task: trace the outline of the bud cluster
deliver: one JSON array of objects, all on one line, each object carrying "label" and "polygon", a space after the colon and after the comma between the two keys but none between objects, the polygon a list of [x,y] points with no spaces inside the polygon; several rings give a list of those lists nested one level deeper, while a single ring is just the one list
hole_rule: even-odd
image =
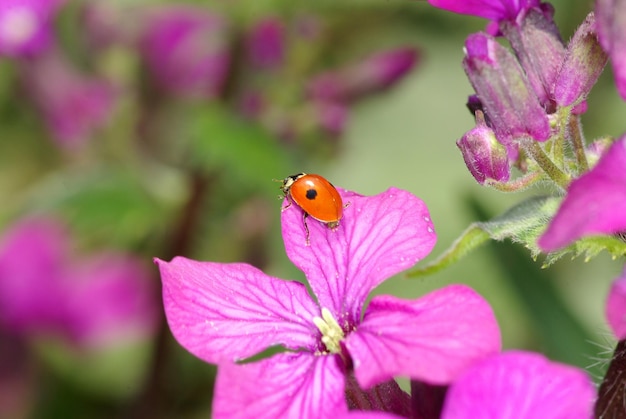
[{"label": "bud cluster", "polygon": [[[498,29],[490,31],[509,40],[510,49],[501,44],[495,36],[486,32],[471,34],[465,42],[463,66],[476,94],[472,96],[468,105],[476,117],[476,127],[468,132],[457,142],[469,170],[478,182],[505,191],[519,190],[539,180],[550,180],[564,190],[573,176],[588,168],[587,158],[579,122],[580,115],[586,111],[586,98],[603,70],[608,58],[598,39],[594,14],[590,13],[567,44],[563,42],[553,18],[553,9],[547,3],[532,3],[521,9],[513,16],[503,16],[492,23]],[[518,169],[522,176],[510,182],[513,167]]]}]

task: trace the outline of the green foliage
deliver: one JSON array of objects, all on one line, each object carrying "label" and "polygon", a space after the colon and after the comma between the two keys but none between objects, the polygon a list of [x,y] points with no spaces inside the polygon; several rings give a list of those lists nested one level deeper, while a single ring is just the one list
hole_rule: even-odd
[{"label": "green foliage", "polygon": [[[111,243],[128,248],[147,239],[163,228],[165,220],[170,217],[179,200],[186,195],[185,191],[176,190],[179,184],[175,180],[167,179],[162,175],[148,177],[149,173],[140,174],[123,168],[108,166],[77,173],[69,170],[47,177],[33,188],[18,209],[19,213],[24,206],[34,213],[43,212],[51,212],[59,215],[68,220],[76,237],[89,237],[92,242]],[[157,191],[159,187],[167,190]]]},{"label": "green foliage", "polygon": [[199,109],[191,116],[189,132],[190,139],[188,154],[193,165],[208,171],[221,171],[231,184],[237,185],[241,184],[264,189],[268,191],[276,189],[276,185],[272,183],[271,179],[277,176],[281,178],[288,174],[287,163],[290,159],[283,146],[265,130],[258,125],[249,122],[219,106],[212,106]]},{"label": "green foliage", "polygon": [[[536,196],[528,199],[516,205],[501,215],[495,217],[489,221],[472,223],[448,249],[432,262],[408,273],[408,277],[419,277],[435,273],[451,265],[491,239],[501,241],[508,239],[516,243],[520,243],[530,250],[531,255],[534,260],[542,253],[537,244],[537,239],[544,230],[549,221],[556,212],[560,204],[561,198],[550,196]],[[571,254],[573,258],[583,255],[587,261],[599,254],[602,250],[606,250],[615,258],[626,254],[626,243],[616,238],[610,237],[591,237],[582,239],[563,249],[548,254],[544,262],[543,267],[549,266],[565,255]]]}]

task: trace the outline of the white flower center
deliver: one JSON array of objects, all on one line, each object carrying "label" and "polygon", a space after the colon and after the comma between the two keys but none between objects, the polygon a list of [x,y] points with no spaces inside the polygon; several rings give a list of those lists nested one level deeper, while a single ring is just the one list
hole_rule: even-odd
[{"label": "white flower center", "polygon": [[0,38],[9,45],[17,46],[29,40],[35,33],[39,22],[35,13],[27,7],[11,7],[0,16]]},{"label": "white flower center", "polygon": [[314,317],[313,322],[322,334],[322,341],[326,347],[327,351],[330,353],[341,353],[340,341],[345,337],[343,330],[327,308],[322,308],[321,311],[322,317]]}]

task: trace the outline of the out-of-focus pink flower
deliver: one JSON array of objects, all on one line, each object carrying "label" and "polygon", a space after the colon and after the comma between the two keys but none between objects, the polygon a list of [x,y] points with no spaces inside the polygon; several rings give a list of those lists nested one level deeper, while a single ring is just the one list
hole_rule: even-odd
[{"label": "out-of-focus pink flower", "polygon": [[340,102],[344,103],[360,99],[368,95],[388,88],[399,81],[411,71],[418,62],[419,54],[415,48],[406,47],[380,52],[371,56],[360,62],[341,69],[328,71],[313,78],[308,84],[307,89],[310,98],[323,101]]},{"label": "out-of-focus pink flower", "polygon": [[52,20],[57,10],[65,0],[1,0],[0,5],[0,55],[6,55],[12,57],[26,57],[35,55],[43,51],[52,44],[53,35]]},{"label": "out-of-focus pink flower", "polygon": [[284,24],[277,18],[266,18],[256,22],[249,34],[247,40],[247,51],[250,64],[256,68],[269,70],[278,68],[283,64],[285,52],[285,31]]},{"label": "out-of-focus pink flower", "polygon": [[64,338],[81,347],[100,347],[122,340],[146,339],[154,332],[157,318],[157,309],[150,284],[149,272],[143,264],[130,256],[117,253],[106,253],[95,256],[82,257],[73,252],[71,239],[59,223],[50,219],[27,219],[16,224],[6,231],[0,244],[0,326],[18,335],[31,336],[52,334]]},{"label": "out-of-focus pink flower", "polygon": [[550,361],[540,354],[520,351],[509,351],[486,359],[469,368],[448,390],[441,419],[511,418],[520,419],[551,418],[587,419],[592,417],[593,403],[596,395],[593,383],[585,372],[574,367]]},{"label": "out-of-focus pink flower", "polygon": [[[414,300],[405,300],[390,296],[375,296],[365,309],[367,295],[387,278],[411,266],[430,252],[436,239],[426,206],[420,199],[405,191],[391,188],[376,196],[367,197],[338,189],[347,206],[338,228],[333,231],[315,220],[309,220],[307,235],[301,209],[295,204],[282,212],[282,232],[288,257],[305,275],[317,300],[313,300],[303,283],[271,277],[248,264],[200,262],[178,257],[170,262],[156,260],[162,275],[164,304],[169,325],[176,339],[189,351],[203,360],[219,365],[213,409],[215,417],[327,417],[348,413],[346,394],[379,389],[379,399],[391,398],[384,409],[397,413],[407,413],[408,400],[397,387],[386,386],[397,375],[439,384],[451,383],[474,362],[499,351],[500,333],[491,308],[480,296],[466,286],[451,285]],[[259,361],[240,365],[235,363],[276,345],[281,345],[289,350]],[[360,407],[357,396],[350,401]]]},{"label": "out-of-focus pink flower", "polygon": [[140,37],[140,48],[147,67],[159,87],[171,93],[187,97],[206,98],[214,98],[222,92],[228,75],[230,60],[230,45],[228,23],[223,17],[204,8],[191,6],[169,6],[153,10],[147,17],[145,32]]},{"label": "out-of-focus pink flower", "polygon": [[56,50],[51,50],[46,53],[22,63],[21,67],[21,76],[27,92],[33,102],[42,115],[53,137],[61,147],[73,148],[87,141],[93,134],[96,129],[104,125],[108,120],[112,112],[116,93],[115,88],[106,80],[80,73]]},{"label": "out-of-focus pink flower", "polygon": [[609,54],[618,91],[622,98],[626,101],[626,32],[624,29],[626,26],[626,0],[596,0],[595,15],[596,13],[596,26],[598,33],[599,39],[605,51]]},{"label": "out-of-focus pink flower", "polygon": [[343,134],[344,131],[349,118],[349,110],[347,105],[338,102],[326,101],[317,101],[314,105],[318,123],[320,127],[332,136],[337,137]]},{"label": "out-of-focus pink flower", "polygon": [[538,241],[539,247],[545,251],[553,251],[566,246],[583,237],[594,235],[608,235],[626,232],[626,134],[613,144],[600,159],[594,168],[571,183],[564,199],[558,211]]}]

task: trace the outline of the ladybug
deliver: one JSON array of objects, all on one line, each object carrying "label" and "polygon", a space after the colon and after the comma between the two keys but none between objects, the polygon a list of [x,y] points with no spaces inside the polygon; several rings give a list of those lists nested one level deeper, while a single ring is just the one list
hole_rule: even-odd
[{"label": "ladybug", "polygon": [[303,221],[306,233],[306,243],[309,244],[309,231],[306,219],[310,216],[326,225],[329,229],[334,230],[338,227],[343,214],[344,205],[341,196],[333,185],[322,176],[315,174],[310,174],[300,173],[285,178],[280,188],[289,202],[288,205],[282,208],[283,211],[290,207],[294,201],[303,211]]}]

